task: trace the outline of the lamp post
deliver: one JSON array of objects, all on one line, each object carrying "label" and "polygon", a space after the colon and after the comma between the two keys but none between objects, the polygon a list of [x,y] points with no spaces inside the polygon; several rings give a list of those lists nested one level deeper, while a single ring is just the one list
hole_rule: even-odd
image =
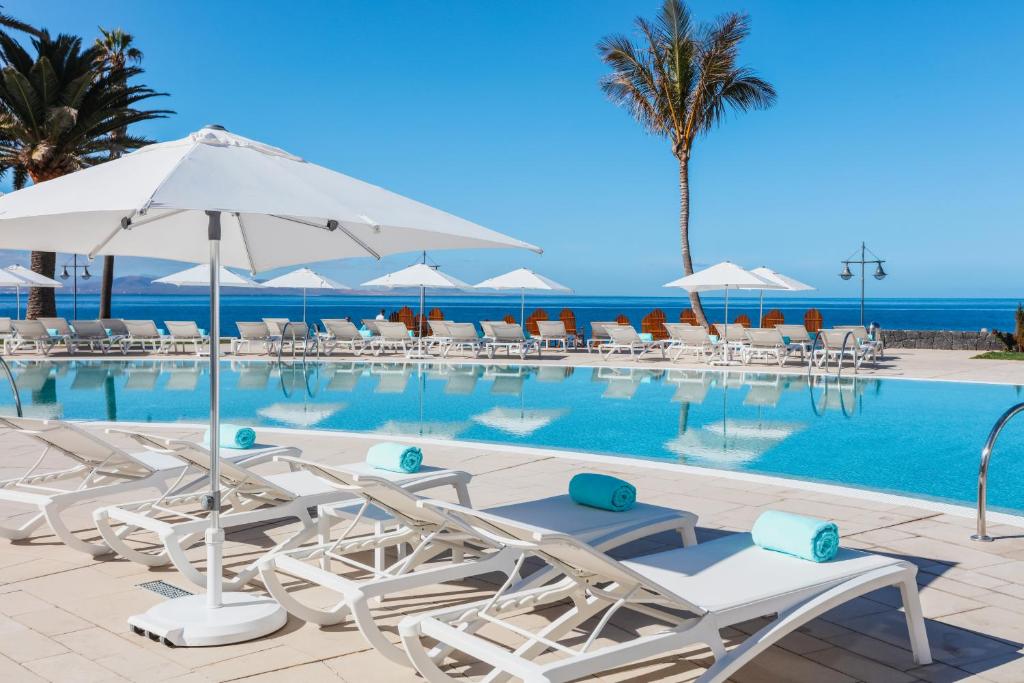
[{"label": "lamp post", "polygon": [[[884,270],[882,265],[885,261],[879,258],[862,242],[860,249],[860,259],[855,259],[856,252],[849,258],[842,261],[843,265],[843,269],[839,275],[844,280],[848,280],[853,277],[853,273],[850,268],[850,264],[860,265],[861,269],[860,277],[861,281],[860,316],[860,324],[864,326],[866,267],[867,264],[876,264],[876,269],[873,276],[876,280],[881,280],[885,278],[887,274]],[[873,259],[867,259],[868,254],[874,257]]]},{"label": "lamp post", "polygon": [[73,272],[73,319],[78,319],[77,310],[77,293],[78,271],[82,269],[82,280],[89,280],[92,276],[89,270],[89,264],[78,265],[77,254],[74,253],[71,265],[64,264],[60,277],[63,281],[72,276],[69,272],[69,267]]}]

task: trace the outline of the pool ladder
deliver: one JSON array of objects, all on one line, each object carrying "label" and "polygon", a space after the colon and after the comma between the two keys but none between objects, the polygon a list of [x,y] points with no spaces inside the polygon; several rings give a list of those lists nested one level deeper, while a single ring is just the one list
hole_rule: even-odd
[{"label": "pool ladder", "polygon": [[1018,414],[1024,411],[1024,401],[1011,407],[997,420],[992,429],[981,452],[977,489],[978,493],[977,502],[977,526],[976,533],[971,536],[972,541],[989,542],[994,540],[987,532],[986,516],[987,502],[987,492],[988,470],[991,454],[997,440],[1005,426]]},{"label": "pool ladder", "polygon": [[12,371],[6,360],[0,355],[0,365],[10,385],[15,404],[17,417],[23,417],[23,410],[19,391]]},{"label": "pool ladder", "polygon": [[[824,352],[823,361],[823,367],[826,374],[828,373],[829,363],[829,358],[828,347],[824,340],[824,335],[819,331],[816,335],[808,356],[808,378],[812,377],[812,372],[814,364],[814,355],[820,340]],[[844,336],[842,345],[837,363],[837,377],[841,377],[843,369],[843,362],[848,346],[847,342],[853,338],[856,344],[856,338],[852,331],[848,331]],[[854,374],[857,374],[858,368],[858,364],[854,360]]]}]

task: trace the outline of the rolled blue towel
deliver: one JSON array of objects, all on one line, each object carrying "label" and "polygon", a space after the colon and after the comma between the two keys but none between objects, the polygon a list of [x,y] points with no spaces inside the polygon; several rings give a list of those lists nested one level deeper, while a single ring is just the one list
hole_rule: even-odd
[{"label": "rolled blue towel", "polygon": [[640,333],[639,336],[642,341],[647,342],[654,342],[653,333]]},{"label": "rolled blue towel", "polygon": [[[256,432],[250,427],[245,427],[237,425],[224,423],[220,425],[218,442],[221,447],[240,449],[248,449],[253,447],[256,441]],[[204,444],[210,444],[210,432],[208,428],[204,435]]]},{"label": "rolled blue towel", "polygon": [[814,562],[827,562],[835,557],[839,548],[839,532],[835,523],[785,512],[770,510],[761,514],[753,525],[752,537],[755,544],[765,549],[783,553]]},{"label": "rolled blue towel", "polygon": [[371,446],[367,453],[366,462],[375,468],[402,473],[416,473],[422,465],[423,456],[420,448],[391,442],[382,442]]},{"label": "rolled blue towel", "polygon": [[791,337],[789,336],[783,335],[782,338],[784,345],[788,345],[792,343]]},{"label": "rolled blue towel", "polygon": [[626,511],[632,508],[636,501],[636,490],[633,485],[623,480],[611,476],[594,473],[582,473],[574,476],[569,483],[569,496],[575,502],[582,505],[618,512]]}]

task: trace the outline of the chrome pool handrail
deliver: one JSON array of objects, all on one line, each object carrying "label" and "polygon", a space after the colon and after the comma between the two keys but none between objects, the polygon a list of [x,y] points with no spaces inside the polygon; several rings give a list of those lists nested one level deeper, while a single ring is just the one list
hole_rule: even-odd
[{"label": "chrome pool handrail", "polygon": [[[808,377],[811,377],[814,364],[814,354],[820,339],[822,342],[822,347],[825,352],[823,359],[823,369],[827,375],[829,364],[829,358],[827,342],[825,343],[823,331],[819,330],[816,334],[808,355]],[[847,341],[852,337],[856,340],[852,331],[847,331],[844,335],[837,366],[837,377],[842,375],[843,361],[847,347]],[[857,374],[857,364],[854,360],[854,373]]]},{"label": "chrome pool handrail", "polygon": [[16,411],[18,417],[23,417],[23,410],[19,391],[12,371],[6,360],[0,355],[0,364],[10,385],[14,399]]},{"label": "chrome pool handrail", "polygon": [[1015,405],[1006,410],[994,425],[981,452],[978,480],[977,515],[977,524],[976,533],[971,536],[971,540],[985,542],[990,542],[994,540],[987,532],[986,516],[987,502],[987,490],[988,470],[991,454],[997,440],[1006,424],[1019,413],[1024,412],[1024,402]]}]

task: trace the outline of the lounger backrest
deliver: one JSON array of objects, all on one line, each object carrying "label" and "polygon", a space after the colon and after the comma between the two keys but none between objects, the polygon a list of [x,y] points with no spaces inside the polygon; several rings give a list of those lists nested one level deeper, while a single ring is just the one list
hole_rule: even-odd
[{"label": "lounger backrest", "polygon": [[455,341],[474,341],[478,340],[477,332],[475,327],[472,323],[450,322],[447,326],[450,338]]},{"label": "lounger backrest", "polygon": [[746,328],[737,323],[732,323],[727,326],[723,324],[718,324],[718,329],[722,331],[725,340],[732,342],[744,342],[747,340],[746,333]]},{"label": "lounger backrest", "polygon": [[778,330],[774,328],[751,328],[746,330],[746,334],[748,339],[752,345],[762,347],[769,347],[784,346],[783,334]]},{"label": "lounger backrest", "polygon": [[45,318],[41,317],[36,319],[43,324],[46,328],[56,330],[57,334],[71,336],[71,330],[66,319],[59,317],[49,317]]},{"label": "lounger backrest", "polygon": [[105,329],[110,331],[110,334],[116,336],[125,336],[129,333],[123,319],[101,319],[101,322]]},{"label": "lounger backrest", "polygon": [[538,329],[539,336],[553,338],[566,337],[567,333],[564,322],[560,321],[536,321]]},{"label": "lounger backrest", "polygon": [[819,332],[826,347],[837,350],[841,349],[848,333],[850,337],[846,343],[848,348],[852,349],[857,346],[856,333],[849,329],[832,329],[830,330],[823,330]]},{"label": "lounger backrest", "polygon": [[267,326],[270,334],[274,336],[280,336],[283,328],[289,321],[287,318],[262,318],[262,320]]},{"label": "lounger backrest", "polygon": [[663,323],[663,324],[671,340],[681,340],[683,332],[686,330],[703,329],[697,326],[686,323]]},{"label": "lounger backrest", "polygon": [[702,327],[694,327],[680,330],[678,340],[688,345],[699,346],[710,343],[708,332]]},{"label": "lounger backrest", "polygon": [[448,323],[444,321],[432,320],[428,320],[427,322],[432,335],[436,337],[450,337]]},{"label": "lounger backrest", "polygon": [[304,339],[308,336],[313,336],[314,332],[306,322],[293,322],[289,321],[284,323],[281,329],[280,335],[285,339],[292,340],[299,340]]},{"label": "lounger backrest", "polygon": [[[212,457],[210,450],[205,446],[191,441],[163,437],[127,430],[108,429],[108,433],[119,433],[131,438],[144,447],[152,451],[177,457],[193,468],[202,472],[209,473]],[[219,471],[222,486],[231,488],[242,494],[265,500],[289,501],[295,499],[295,494],[276,485],[250,469],[242,467],[224,458],[220,458]]]},{"label": "lounger backrest", "polygon": [[347,341],[358,340],[362,338],[357,327],[351,321],[340,319],[322,319],[322,322],[329,333],[337,340]]},{"label": "lounger backrest", "polygon": [[62,421],[9,417],[0,417],[0,426],[8,427],[33,438],[56,450],[68,458],[88,467],[116,476],[123,476],[127,478],[144,477],[152,473],[153,469],[130,454],[105,440],[71,423]]},{"label": "lounger backrest", "polygon": [[519,548],[538,555],[556,567],[571,571],[576,576],[593,576],[589,583],[600,583],[610,581],[627,586],[641,586],[651,593],[668,597],[683,607],[698,615],[705,614],[704,610],[651,580],[632,570],[606,554],[571,536],[452,503],[430,500],[420,504],[447,513],[482,537],[500,544]]},{"label": "lounger backrest", "polygon": [[335,485],[351,491],[390,513],[415,524],[440,525],[444,521],[442,516],[433,511],[420,508],[417,504],[421,498],[389,480],[371,475],[354,473],[343,468],[337,468],[317,463],[312,463],[299,459],[290,459],[297,464]]},{"label": "lounger backrest", "polygon": [[73,320],[72,325],[75,332],[75,336],[81,339],[107,339],[107,333],[100,320]]},{"label": "lounger backrest", "polygon": [[611,339],[607,329],[609,326],[618,326],[617,322],[611,321],[613,322],[591,322],[591,330],[592,332],[591,337],[594,339]]},{"label": "lounger backrest", "polygon": [[803,325],[795,324],[777,324],[774,329],[778,330],[783,336],[789,337],[791,342],[809,342],[811,339],[809,333]]},{"label": "lounger backrest", "polygon": [[155,322],[151,320],[125,320],[125,325],[128,331],[128,335],[133,338],[159,338],[160,334]]},{"label": "lounger backrest", "polygon": [[363,325],[367,329],[374,335],[379,335],[380,333],[378,327],[378,323],[382,321],[371,319],[364,319],[361,321]]},{"label": "lounger backrest", "polygon": [[865,326],[859,325],[851,325],[847,326],[834,326],[836,330],[850,331],[854,333],[854,336],[862,342],[869,338],[869,334]]},{"label": "lounger backrest", "polygon": [[0,317],[0,336],[13,334],[13,329],[12,320],[10,317]]},{"label": "lounger backrest", "polygon": [[393,341],[409,339],[409,331],[405,324],[400,322],[393,322],[377,321],[376,324],[379,334],[384,339]]},{"label": "lounger backrest", "polygon": [[525,341],[525,337],[521,326],[517,324],[511,324],[504,323],[492,325],[493,334],[495,341],[505,343],[512,343]]},{"label": "lounger backrest", "polygon": [[263,322],[237,322],[236,325],[241,339],[250,340],[261,340],[266,339],[269,335],[269,330],[267,324]]},{"label": "lounger backrest", "polygon": [[18,337],[25,339],[45,339],[49,338],[49,333],[45,325],[38,320],[26,320],[22,321],[14,321],[13,325]]},{"label": "lounger backrest", "polygon": [[483,320],[479,322],[484,335],[488,337],[494,337],[494,326],[506,324],[504,321],[491,321]]},{"label": "lounger backrest", "polygon": [[194,321],[165,321],[168,332],[171,336],[179,338],[198,338],[202,336],[198,327]]},{"label": "lounger backrest", "polygon": [[613,325],[609,326],[604,326],[611,340],[615,343],[629,345],[629,344],[642,343],[642,339],[633,327],[628,325]]}]

